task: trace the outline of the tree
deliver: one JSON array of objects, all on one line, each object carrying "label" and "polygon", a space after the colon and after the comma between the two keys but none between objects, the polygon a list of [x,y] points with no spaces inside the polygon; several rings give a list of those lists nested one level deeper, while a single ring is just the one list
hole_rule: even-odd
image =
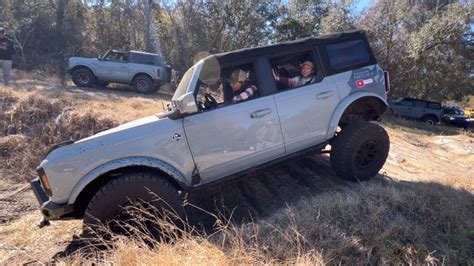
[{"label": "tree", "polygon": [[343,3],[337,3],[333,4],[329,4],[326,15],[321,19],[321,22],[319,34],[323,35],[328,34],[355,29],[355,21],[350,12],[350,5]]},{"label": "tree", "polygon": [[152,52],[156,53],[161,56],[162,54],[160,41],[157,34],[157,31],[153,17],[153,12],[152,8],[153,4],[153,0],[143,0],[144,11],[146,18],[147,23],[145,37],[146,50]]},{"label": "tree", "polygon": [[274,37],[276,41],[284,41],[318,35],[320,30],[321,17],[324,17],[328,9],[325,3],[327,1],[315,0],[290,0],[287,5],[280,5],[278,9],[279,15],[274,24],[275,30],[275,35]]}]

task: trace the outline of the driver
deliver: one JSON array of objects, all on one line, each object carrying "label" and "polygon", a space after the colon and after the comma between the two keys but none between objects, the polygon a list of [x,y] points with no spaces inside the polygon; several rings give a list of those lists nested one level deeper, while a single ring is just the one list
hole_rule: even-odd
[{"label": "driver", "polygon": [[247,73],[241,69],[237,69],[232,72],[232,73],[229,80],[231,88],[232,88],[233,94],[232,102],[234,103],[244,101],[255,96],[257,92],[257,87],[249,82],[248,83],[247,77]]}]

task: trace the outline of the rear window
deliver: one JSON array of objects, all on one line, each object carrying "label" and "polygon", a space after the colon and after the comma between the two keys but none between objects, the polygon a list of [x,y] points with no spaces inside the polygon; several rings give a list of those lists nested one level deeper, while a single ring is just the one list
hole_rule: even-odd
[{"label": "rear window", "polygon": [[349,41],[326,45],[326,50],[329,57],[330,66],[334,70],[340,70],[368,63],[372,60],[366,42],[363,40],[352,40]]},{"label": "rear window", "polygon": [[132,62],[134,63],[151,65],[155,65],[155,56],[151,55],[143,54],[133,54],[133,57]]},{"label": "rear window", "polygon": [[441,109],[441,105],[438,103],[428,103],[428,108],[435,109]]},{"label": "rear window", "polygon": [[415,107],[424,108],[427,106],[427,103],[423,101],[415,101],[414,107],[415,105]]}]

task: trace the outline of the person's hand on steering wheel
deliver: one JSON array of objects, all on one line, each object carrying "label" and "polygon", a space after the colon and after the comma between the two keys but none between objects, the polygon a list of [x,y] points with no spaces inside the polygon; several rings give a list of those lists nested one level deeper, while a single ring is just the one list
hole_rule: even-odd
[{"label": "person's hand on steering wheel", "polygon": [[209,93],[205,93],[204,96],[205,102],[203,103],[204,107],[206,110],[212,108],[217,107],[218,105],[218,103],[213,96],[212,97]]}]

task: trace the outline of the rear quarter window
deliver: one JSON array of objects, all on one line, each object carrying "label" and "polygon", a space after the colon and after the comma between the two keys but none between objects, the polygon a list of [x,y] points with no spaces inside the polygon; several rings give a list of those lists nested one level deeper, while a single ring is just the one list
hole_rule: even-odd
[{"label": "rear quarter window", "polygon": [[328,45],[326,48],[331,66],[331,68],[336,69],[340,69],[354,66],[369,62],[370,60],[370,56],[365,43],[361,40],[354,40],[345,42]]},{"label": "rear quarter window", "polygon": [[323,49],[326,55],[326,68],[329,68],[329,73],[334,74],[370,65],[376,64],[375,58],[369,46],[368,42],[364,39],[350,39],[352,40],[347,40],[325,45]]},{"label": "rear quarter window", "polygon": [[404,100],[399,103],[403,106],[413,107],[414,105],[413,101],[405,100]]},{"label": "rear quarter window", "polygon": [[428,108],[435,109],[441,109],[441,105],[438,103],[428,103]]},{"label": "rear quarter window", "polygon": [[415,101],[415,107],[421,108],[425,108],[427,107],[427,103],[423,101]]},{"label": "rear quarter window", "polygon": [[133,54],[133,58],[132,61],[133,63],[151,65],[155,65],[155,56],[151,55],[143,54]]}]

